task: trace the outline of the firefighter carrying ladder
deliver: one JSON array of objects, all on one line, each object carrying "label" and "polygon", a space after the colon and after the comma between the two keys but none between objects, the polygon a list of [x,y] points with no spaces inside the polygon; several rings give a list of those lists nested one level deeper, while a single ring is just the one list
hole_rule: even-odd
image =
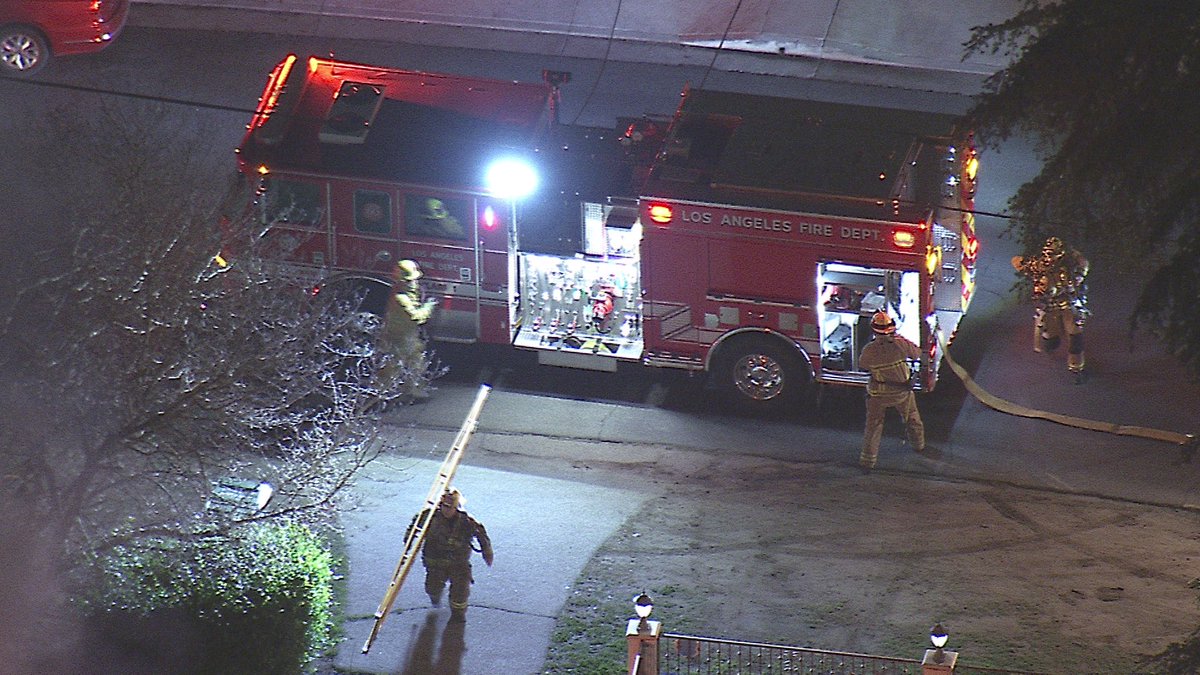
[{"label": "firefighter carrying ladder", "polygon": [[422,544],[430,521],[442,496],[449,487],[470,438],[475,430],[482,407],[491,389],[489,385],[483,384],[480,388],[472,406],[443,462],[426,498],[421,514],[405,538],[403,551],[386,592],[375,614],[374,625],[362,649],[362,654],[368,652],[393,604]]}]

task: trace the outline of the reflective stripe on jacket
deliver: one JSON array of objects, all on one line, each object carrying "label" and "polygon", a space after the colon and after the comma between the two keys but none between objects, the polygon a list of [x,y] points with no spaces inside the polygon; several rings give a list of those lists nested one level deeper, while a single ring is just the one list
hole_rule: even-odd
[{"label": "reflective stripe on jacket", "polygon": [[[473,550],[472,543],[477,540],[481,551],[490,551],[491,543],[484,526],[464,511],[458,510],[453,518],[446,518],[436,511],[429,522],[422,547],[422,560],[427,564],[438,564],[467,565]],[[417,514],[410,525],[410,531],[421,514]]]},{"label": "reflective stripe on jacket", "polygon": [[877,336],[863,349],[859,362],[860,367],[870,372],[870,378],[867,388],[869,395],[879,395],[911,389],[911,371],[907,359],[919,359],[920,351],[917,346],[903,337],[892,335]]}]

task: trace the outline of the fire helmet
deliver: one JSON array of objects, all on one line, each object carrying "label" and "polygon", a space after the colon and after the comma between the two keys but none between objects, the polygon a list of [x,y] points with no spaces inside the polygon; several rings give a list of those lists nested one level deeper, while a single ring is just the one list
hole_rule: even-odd
[{"label": "fire helmet", "polygon": [[406,281],[413,281],[420,278],[424,275],[415,261],[407,259],[398,261],[395,273],[397,278]]},{"label": "fire helmet", "polygon": [[449,506],[456,509],[465,504],[465,500],[460,491],[455,488],[450,488],[444,493],[439,501],[439,506]]},{"label": "fire helmet", "polygon": [[1059,237],[1050,237],[1045,242],[1042,249],[1042,253],[1045,258],[1052,259],[1057,259],[1062,257],[1065,253],[1065,244]]},{"label": "fire helmet", "polygon": [[886,312],[880,311],[873,315],[871,323],[871,327],[873,332],[880,335],[887,335],[894,334],[896,329],[895,321]]}]

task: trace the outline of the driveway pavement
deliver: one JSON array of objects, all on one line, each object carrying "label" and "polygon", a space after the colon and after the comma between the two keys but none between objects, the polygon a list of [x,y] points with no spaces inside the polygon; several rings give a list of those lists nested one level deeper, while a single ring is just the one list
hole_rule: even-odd
[{"label": "driveway pavement", "polygon": [[467,510],[478,504],[478,517],[494,536],[495,563],[489,569],[477,555],[473,562],[475,578],[467,624],[463,627],[447,626],[449,608],[431,609],[422,588],[423,569],[418,561],[407,579],[368,654],[360,653],[402,550],[403,535],[411,517],[422,504],[444,453],[454,441],[454,431],[393,431],[388,438],[400,447],[369,470],[356,487],[362,503],[341,517],[348,541],[349,573],[346,633],[335,662],[339,669],[359,673],[402,673],[412,675],[464,675],[475,673],[539,674],[559,609],[579,573],[599,545],[633,513],[640,509],[647,495],[632,491],[473,466],[464,467],[453,482],[467,497]]}]

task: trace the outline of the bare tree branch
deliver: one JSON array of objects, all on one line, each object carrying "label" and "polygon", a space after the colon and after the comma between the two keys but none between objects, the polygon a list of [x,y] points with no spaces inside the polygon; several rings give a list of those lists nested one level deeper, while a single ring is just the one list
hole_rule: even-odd
[{"label": "bare tree branch", "polygon": [[[373,442],[379,407],[396,398],[403,385],[424,384],[429,374],[410,370],[374,348],[380,321],[359,312],[355,298],[312,294],[276,273],[262,256],[264,223],[237,218],[218,228],[218,209],[230,204],[228,173],[207,164],[199,122],[140,103],[106,101],[90,108],[97,113],[81,121],[75,110],[51,116],[46,136],[60,145],[52,156],[71,160],[49,168],[54,180],[76,187],[60,206],[76,226],[74,239],[60,251],[62,264],[55,274],[26,282],[0,320],[0,342],[19,355],[2,366],[26,384],[27,405],[0,429],[0,505],[19,499],[24,509],[38,514],[67,561],[149,537],[213,536],[247,521],[264,519],[323,520],[330,515],[358,471],[380,454]],[[251,513],[205,508],[216,481],[233,477],[268,482],[275,494],[265,510]],[[231,238],[243,253],[233,265],[221,266],[213,257]]]}]

